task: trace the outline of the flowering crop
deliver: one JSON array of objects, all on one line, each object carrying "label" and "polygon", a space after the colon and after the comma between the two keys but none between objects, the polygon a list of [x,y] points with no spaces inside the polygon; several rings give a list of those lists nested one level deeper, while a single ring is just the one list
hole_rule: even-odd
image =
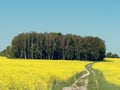
[{"label": "flowering crop", "polygon": [[104,59],[107,61],[105,62],[96,63],[93,67],[94,68],[99,70],[102,71],[104,76],[107,81],[118,86],[120,86],[120,59],[115,58],[117,59],[109,58]]},{"label": "flowering crop", "polygon": [[0,90],[51,90],[52,84],[54,80],[64,80],[64,81],[69,79],[69,78],[82,71],[85,69],[85,65],[86,65],[91,62],[78,61],[74,61],[56,60],[37,60],[13,59],[9,59],[1,57],[0,58]]}]

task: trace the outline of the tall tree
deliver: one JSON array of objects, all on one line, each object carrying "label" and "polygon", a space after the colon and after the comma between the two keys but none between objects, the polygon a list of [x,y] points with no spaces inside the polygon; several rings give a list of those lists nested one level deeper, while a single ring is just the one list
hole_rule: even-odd
[{"label": "tall tree", "polygon": [[76,60],[74,59],[81,60],[89,60],[93,61],[94,60],[103,60],[104,56],[105,58],[105,53],[106,49],[104,41],[97,37],[87,36],[88,37],[83,37],[75,35],[69,34],[63,35],[60,33],[41,33],[31,32],[29,33],[22,33],[14,37],[14,40],[13,38],[11,46],[11,51],[14,57],[17,58],[23,58],[40,59],[63,59]]}]

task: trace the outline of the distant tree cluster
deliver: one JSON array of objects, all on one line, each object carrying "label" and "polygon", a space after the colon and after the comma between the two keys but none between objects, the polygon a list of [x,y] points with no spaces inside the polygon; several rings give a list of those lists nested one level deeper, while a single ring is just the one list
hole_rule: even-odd
[{"label": "distant tree cluster", "polygon": [[119,55],[115,53],[109,52],[107,53],[106,54],[106,58],[119,58]]},{"label": "distant tree cluster", "polygon": [[9,57],[9,58],[13,57],[11,50],[11,47],[9,45],[6,49],[0,52],[0,56],[2,56]]},{"label": "distant tree cluster", "polygon": [[97,37],[90,37],[92,36],[83,37],[76,35],[69,34],[63,35],[60,33],[41,33],[32,32],[28,33],[22,33],[14,37],[14,40],[13,38],[11,46],[6,49],[9,49],[5,51],[10,52],[12,52],[7,56],[11,56],[15,58],[35,59],[58,59],[75,60],[92,60],[90,61],[97,60],[103,60],[104,56],[105,58],[105,53],[106,49],[104,41]]}]

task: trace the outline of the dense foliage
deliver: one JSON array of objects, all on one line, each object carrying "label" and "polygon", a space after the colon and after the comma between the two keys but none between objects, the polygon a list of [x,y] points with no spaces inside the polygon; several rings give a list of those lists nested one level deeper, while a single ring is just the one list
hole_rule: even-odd
[{"label": "dense foliage", "polygon": [[[33,32],[29,33],[22,33],[18,35],[12,40],[11,49],[11,55],[8,56],[12,56],[16,58],[36,59],[55,59],[78,60],[103,60],[103,59],[105,56],[105,50],[106,50],[104,41],[97,37],[93,37],[89,36],[87,37],[83,37],[75,35],[68,34],[64,35],[63,35],[60,33],[40,33]],[[10,51],[9,48],[8,46],[8,51]]]},{"label": "dense foliage", "polygon": [[109,52],[106,53],[106,58],[119,58],[119,55],[115,53]]}]

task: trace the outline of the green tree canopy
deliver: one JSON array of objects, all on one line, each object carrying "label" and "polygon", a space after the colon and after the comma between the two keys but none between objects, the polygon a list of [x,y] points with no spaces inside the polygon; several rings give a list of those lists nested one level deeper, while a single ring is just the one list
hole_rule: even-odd
[{"label": "green tree canopy", "polygon": [[87,36],[88,37],[83,37],[76,35],[69,34],[63,35],[60,33],[41,33],[32,32],[28,33],[23,33],[19,34],[13,38],[11,46],[8,48],[11,48],[6,50],[10,50],[12,56],[16,58],[20,58],[37,59],[55,59],[78,60],[92,60],[90,61],[97,60],[103,60],[104,56],[105,58],[105,53],[106,49],[105,44],[103,40],[97,37]]},{"label": "green tree canopy", "polygon": [[107,54],[106,52],[106,57],[109,58],[119,58],[119,55],[115,53],[109,52]]}]

